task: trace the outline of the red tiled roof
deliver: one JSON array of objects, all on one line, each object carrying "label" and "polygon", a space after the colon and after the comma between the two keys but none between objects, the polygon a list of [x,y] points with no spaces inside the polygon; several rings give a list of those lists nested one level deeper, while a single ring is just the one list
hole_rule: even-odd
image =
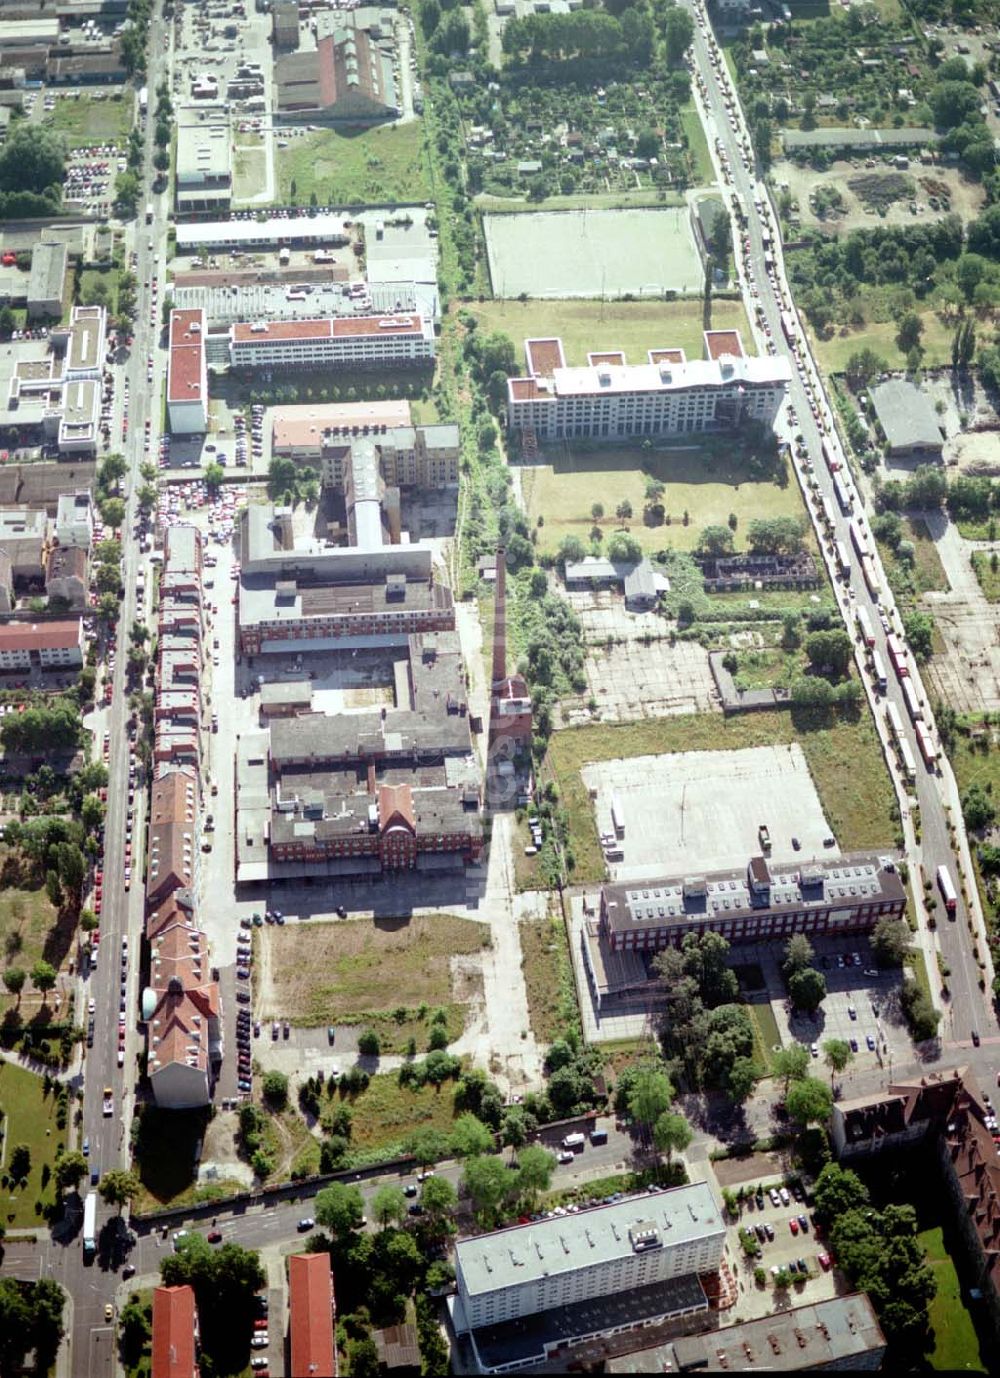
[{"label": "red tiled roof", "polygon": [[535,376],[550,377],[555,369],[566,365],[561,338],[527,339],[525,347],[529,370]]},{"label": "red tiled roof", "polygon": [[0,625],[0,651],[60,649],[79,645],[81,636],[81,624],[79,619],[66,619],[39,624],[9,623]]},{"label": "red tiled roof", "polygon": [[342,317],[292,321],[266,321],[266,330],[254,329],[254,323],[237,323],[232,328],[234,342],[251,344],[279,340],[320,340],[332,338],[370,336],[381,337],[423,332],[420,315],[406,313],[378,316]]},{"label": "red tiled roof", "polygon": [[333,1334],[334,1304],[329,1254],[323,1253],[305,1255],[294,1255],[289,1258],[289,1290],[290,1378],[337,1378],[337,1358]]},{"label": "red tiled roof", "polygon": [[406,826],[411,832],[415,832],[415,818],[411,788],[409,784],[404,783],[394,786],[381,784],[378,796],[378,813],[381,830],[385,831],[397,821]]},{"label": "red tiled roof", "polygon": [[196,1342],[197,1316],[193,1289],[187,1285],[171,1287],[160,1286],[154,1289],[152,1315],[152,1378],[196,1378],[198,1371],[196,1360]]},{"label": "red tiled roof", "polygon": [[173,310],[170,317],[169,401],[177,402],[192,401],[203,401],[201,386],[201,372],[204,349],[205,317],[201,309]]},{"label": "red tiled roof", "polygon": [[743,357],[744,353],[739,332],[735,330],[714,330],[705,332],[704,336],[706,349],[709,359],[716,360],[724,356]]}]

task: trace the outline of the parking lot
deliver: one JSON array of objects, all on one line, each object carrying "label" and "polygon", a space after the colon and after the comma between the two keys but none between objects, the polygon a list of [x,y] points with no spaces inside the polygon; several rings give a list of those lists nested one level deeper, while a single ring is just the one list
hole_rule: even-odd
[{"label": "parking lot", "polygon": [[727,752],[700,752],[642,757],[586,765],[581,774],[586,788],[596,792],[595,811],[599,833],[611,832],[612,799],[617,800],[623,814],[624,836],[618,841],[624,858],[611,868],[616,877],[634,879],[689,872],[692,844],[697,844],[699,870],[705,872],[743,866],[761,850],[757,827],[766,823],[772,840],[771,863],[800,862],[814,856],[836,856],[836,847],[823,847],[830,832],[800,745],[795,743],[785,746],[763,747]]},{"label": "parking lot", "polygon": [[[832,1298],[838,1291],[837,1281],[821,1230],[816,1224],[800,1188],[783,1185],[778,1179],[760,1183],[765,1191],[745,1201],[741,1218],[727,1227],[729,1255],[734,1262],[739,1291],[738,1320],[770,1315],[787,1297],[795,1305]],[[757,1257],[746,1257],[740,1237],[743,1229],[753,1234],[759,1253]],[[787,1293],[775,1289],[775,1275],[785,1269],[792,1279]],[[759,1287],[752,1276],[758,1265],[768,1270],[767,1283]],[[821,1256],[830,1262],[826,1268],[820,1260]]]},{"label": "parking lot", "polygon": [[878,970],[865,935],[846,935],[841,938],[810,937],[814,950],[813,964],[826,978],[828,993],[816,1015],[790,1011],[780,965],[783,958],[783,944],[746,944],[738,949],[738,963],[760,966],[782,1043],[797,1041],[815,1050],[818,1076],[827,1072],[822,1059],[822,1043],[839,1038],[851,1044],[855,1057],[847,1071],[838,1079],[849,1096],[852,1068],[863,1069],[903,1062],[912,1057],[912,1047],[899,1004],[900,970]]}]

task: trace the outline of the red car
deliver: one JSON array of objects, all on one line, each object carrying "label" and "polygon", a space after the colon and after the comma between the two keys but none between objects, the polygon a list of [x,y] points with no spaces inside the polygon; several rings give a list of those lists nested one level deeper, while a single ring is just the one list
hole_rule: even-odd
[{"label": "red car", "polygon": [[789,1220],[789,1227],[792,1234],[796,1236],[799,1232],[799,1225],[797,1220],[794,1217]]},{"label": "red car", "polygon": [[829,1270],[831,1266],[831,1259],[828,1253],[825,1252],[818,1255],[818,1261],[822,1269],[825,1271]]},{"label": "red car", "polygon": [[222,1232],[218,1230],[214,1230],[208,1233],[207,1237],[208,1243],[218,1243],[222,1241],[223,1237]]}]

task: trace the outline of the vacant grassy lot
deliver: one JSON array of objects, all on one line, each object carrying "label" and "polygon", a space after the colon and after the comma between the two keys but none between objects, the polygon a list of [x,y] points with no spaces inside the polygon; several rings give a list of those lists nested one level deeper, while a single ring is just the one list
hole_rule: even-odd
[{"label": "vacant grassy lot", "polygon": [[577,1022],[575,991],[564,923],[559,915],[544,918],[522,922],[519,927],[522,953],[522,968],[526,987],[530,1024],[536,1039],[542,1043],[549,1043],[564,1034],[568,1025]]},{"label": "vacant grassy lot", "polygon": [[[7,861],[9,851],[0,847],[0,982],[5,969],[18,968],[27,971],[43,956],[57,966],[65,952],[66,943],[56,925],[57,915],[44,888],[28,890],[18,887],[12,862]],[[0,1012],[16,1007],[17,1001],[0,984]],[[30,996],[22,998],[22,1011],[26,1013],[34,998]]]},{"label": "vacant grassy lot", "polygon": [[249,202],[265,188],[266,172],[265,151],[261,148],[238,147],[235,151],[233,173],[233,199],[237,202]]},{"label": "vacant grassy lot", "polygon": [[953,1260],[945,1245],[942,1228],[938,1227],[919,1232],[918,1238],[937,1282],[937,1292],[930,1304],[929,1313],[934,1339],[934,1348],[930,1356],[930,1366],[937,1371],[953,1371],[986,1372],[975,1328],[962,1296],[960,1284]]},{"label": "vacant grassy lot", "polygon": [[680,111],[681,122],[692,158],[692,178],[695,186],[712,184],[715,180],[715,174],[710,155],[703,124],[696,108],[691,103]]},{"label": "vacant grassy lot", "polygon": [[896,836],[895,801],[879,743],[867,712],[854,721],[796,711],[763,713],[726,718],[716,714],[703,714],[616,725],[587,726],[554,733],[545,763],[559,786],[563,804],[568,812],[576,866],[573,876],[575,883],[600,881],[605,869],[591,802],[581,779],[581,769],[588,763],[662,753],[733,749],[800,741],[825,814],[843,850],[890,845]]},{"label": "vacant grassy lot", "polygon": [[479,952],[489,938],[486,926],[446,915],[438,914],[401,919],[360,920],[315,926],[277,927],[260,933],[260,941],[270,944],[271,979],[262,991],[262,1018],[281,1016],[301,1026],[367,1021],[372,1015],[400,1009],[412,1011],[422,1006],[445,1006],[451,1001],[450,956]]},{"label": "vacant grassy lot", "polygon": [[275,149],[276,199],[281,203],[308,204],[314,193],[320,205],[359,206],[425,202],[431,194],[423,143],[423,126],[418,120],[406,124],[383,126],[349,132],[322,131],[293,139],[287,149]]},{"label": "vacant grassy lot", "polygon": [[[7,1228],[29,1228],[42,1223],[41,1209],[55,1200],[55,1192],[50,1176],[57,1152],[64,1144],[65,1134],[55,1128],[55,1093],[45,1094],[43,1080],[15,1064],[0,1062],[0,1108],[3,1112],[3,1155],[0,1176],[0,1224]],[[8,1174],[14,1149],[23,1145],[30,1151],[30,1165],[24,1186],[9,1182]]]},{"label": "vacant grassy lot", "polygon": [[98,96],[78,94],[58,96],[54,110],[47,115],[44,121],[45,126],[61,134],[70,148],[113,143],[124,144],[132,124],[133,103],[130,90],[126,95],[116,98],[110,95],[103,99]]},{"label": "vacant grassy lot", "polygon": [[[350,1140],[352,1153],[370,1158],[391,1156],[402,1149],[411,1132],[418,1127],[431,1126],[444,1133],[449,1133],[455,1112],[453,1082],[446,1082],[439,1090],[429,1085],[418,1089],[400,1087],[395,1073],[374,1076],[364,1092],[345,1099],[352,1112]],[[307,1132],[298,1112],[289,1110],[282,1118],[284,1135],[298,1143],[294,1160],[289,1165],[299,1171],[318,1172],[320,1157],[320,1140]],[[336,1091],[332,1098],[324,1096],[320,1114],[329,1106],[342,1103],[340,1093]],[[296,1124],[290,1127],[286,1122],[295,1119]]]},{"label": "vacant grassy lot", "polygon": [[948,590],[950,586],[934,542],[923,519],[903,516],[903,542],[910,542],[914,548],[914,559],[912,564],[899,558],[897,554],[883,542],[878,542],[880,556],[891,588],[896,598],[904,607],[911,605],[927,592]]},{"label": "vacant grassy lot", "polygon": [[[902,369],[906,367],[905,357],[894,341],[899,327],[892,321],[882,322],[868,321],[858,330],[847,329],[847,334],[838,333],[829,340],[819,339],[811,332],[814,349],[821,367],[832,373],[842,372],[849,357],[859,350],[868,347],[885,359],[890,369]],[[954,327],[944,325],[934,311],[919,312],[924,329],[921,344],[924,350],[923,367],[928,368],[949,366]]]},{"label": "vacant grassy lot", "polygon": [[[756,517],[805,516],[799,485],[789,478],[782,486],[772,481],[749,481],[736,445],[715,440],[675,448],[646,451],[639,446],[561,446],[561,457],[553,464],[524,466],[521,470],[521,484],[533,529],[543,517],[544,523],[537,531],[539,552],[554,552],[566,535],[576,535],[589,544],[593,503],[601,502],[605,514],[599,525],[606,539],[621,525],[615,517],[617,505],[627,499],[634,514],[627,524],[630,533],[648,553],[670,548],[689,551],[696,546],[701,530],[708,525],[727,525],[730,515],[735,513],[741,531]],[[663,498],[670,524],[645,526],[642,515],[647,475],[660,479],[667,486]],[[557,452],[558,442],[545,447],[549,456]]]},{"label": "vacant grassy lot", "polygon": [[[648,348],[682,347],[689,358],[703,358],[703,304],[700,298],[671,301],[606,302],[583,300],[559,301],[527,301],[493,300],[476,303],[470,308],[484,330],[499,330],[510,336],[517,346],[519,360],[523,360],[523,342],[526,338],[561,336],[568,365],[585,365],[588,353],[609,349],[622,349],[631,363],[645,362]],[[743,333],[744,348],[751,354],[754,350],[743,305],[737,300],[712,299],[711,327],[717,329],[740,329]]]}]

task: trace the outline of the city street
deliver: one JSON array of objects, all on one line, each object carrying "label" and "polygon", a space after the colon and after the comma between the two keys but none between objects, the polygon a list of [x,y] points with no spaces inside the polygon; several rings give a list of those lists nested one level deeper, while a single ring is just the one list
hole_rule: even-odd
[{"label": "city street", "polygon": [[[798,416],[794,427],[785,422],[787,438],[802,433],[818,489],[834,519],[833,539],[827,536],[799,463],[796,469],[848,628],[853,628],[855,607],[866,609],[875,635],[875,649],[888,667],[890,663],[881,612],[886,611],[889,628],[898,632],[899,622],[882,568],[878,568],[883,591],[877,602],[870,594],[853,551],[849,531],[851,516],[842,512],[834,496],[833,477],[821,456],[824,437],[847,468],[833,423],[833,413],[801,327],[798,332],[798,359],[786,349],[780,314],[791,306],[776,219],[770,210],[769,192],[752,167],[745,167],[741,145],[748,136],[738,99],[733,102],[740,133],[728,119],[718,71],[725,72],[725,62],[713,68],[706,34],[697,24],[704,11],[691,0],[681,0],[696,22],[693,50],[695,66],[705,84],[708,100],[700,99],[710,149],[715,159],[720,183],[741,197],[746,210],[752,281],[742,283],[751,321],[755,313],[751,285],[757,289],[764,320],[778,349],[789,353],[793,371],[788,402]],[[918,893],[921,873],[932,880],[940,864],[959,875],[948,826],[953,822],[962,841],[963,871],[972,877],[957,791],[948,761],[942,755],[936,772],[925,769],[899,684],[890,670],[883,702],[895,703],[903,722],[905,735],[918,763],[915,788],[920,820],[920,843],[908,858]],[[945,961],[950,967],[951,1003],[946,1007],[942,1035],[945,1040],[968,1040],[974,1028],[981,1034],[998,1032],[997,1020],[990,1003],[980,989],[967,908],[960,894],[955,922],[939,924],[936,935]],[[834,566],[835,541],[843,544],[851,556],[850,579],[843,585]],[[874,715],[890,761],[893,754],[881,706]],[[763,236],[766,218],[774,261],[773,279],[768,273]],[[821,401],[815,418],[805,384],[807,378]],[[982,952],[986,947],[980,916],[972,915]],[[718,139],[728,160],[728,170],[722,166],[715,146]],[[927,695],[921,691],[927,722],[932,724]],[[900,804],[905,817],[909,808],[904,793]],[[988,965],[985,978],[988,990],[993,974]],[[765,344],[764,332],[756,331],[760,347]],[[874,692],[869,678],[864,676],[869,695]],[[936,971],[929,971],[934,988],[937,984]],[[855,517],[866,527],[860,512]]]}]

